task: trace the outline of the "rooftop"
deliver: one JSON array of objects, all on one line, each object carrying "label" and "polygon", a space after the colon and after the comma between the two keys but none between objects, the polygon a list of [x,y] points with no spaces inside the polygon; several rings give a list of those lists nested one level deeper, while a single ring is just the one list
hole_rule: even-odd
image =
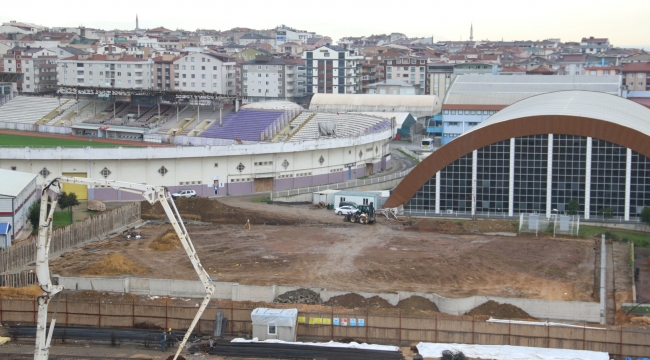
[{"label": "rooftop", "polygon": [[0,169],[0,179],[3,179],[2,183],[2,187],[0,187],[0,195],[11,197],[17,197],[23,189],[29,185],[37,176],[37,174],[8,170],[4,169]]}]

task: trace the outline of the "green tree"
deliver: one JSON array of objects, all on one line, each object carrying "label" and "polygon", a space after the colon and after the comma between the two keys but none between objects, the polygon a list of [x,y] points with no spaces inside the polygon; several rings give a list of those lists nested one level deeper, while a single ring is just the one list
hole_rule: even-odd
[{"label": "green tree", "polygon": [[59,197],[58,202],[59,207],[63,210],[68,209],[69,211],[70,217],[71,222],[72,220],[72,207],[76,206],[80,204],[75,193],[70,193],[62,192]]},{"label": "green tree", "polygon": [[38,201],[33,202],[30,206],[28,210],[28,218],[34,230],[37,230],[38,228],[40,217],[40,199],[36,200]]},{"label": "green tree", "polygon": [[640,217],[641,221],[649,225],[650,225],[650,208],[649,206],[645,206],[642,211],[640,215]]},{"label": "green tree", "polygon": [[605,207],[607,208],[601,208],[598,212],[598,214],[603,216],[604,220],[608,220],[612,218],[613,216],[613,212],[611,208],[609,207]]},{"label": "green tree", "polygon": [[579,203],[577,199],[571,199],[567,205],[567,211],[568,215],[577,215],[578,213],[579,207]]}]

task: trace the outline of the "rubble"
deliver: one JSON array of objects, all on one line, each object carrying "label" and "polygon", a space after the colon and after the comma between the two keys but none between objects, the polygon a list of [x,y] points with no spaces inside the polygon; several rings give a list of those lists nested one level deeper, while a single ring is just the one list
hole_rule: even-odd
[{"label": "rubble", "polygon": [[296,290],[287,292],[277,297],[273,302],[280,303],[307,304],[312,305],[322,304],[323,303],[320,297],[320,295],[313,291],[308,289],[301,288]]},{"label": "rubble", "polygon": [[106,205],[102,202],[98,200],[88,200],[87,207],[88,210],[93,211],[97,211],[102,212],[106,210]]}]

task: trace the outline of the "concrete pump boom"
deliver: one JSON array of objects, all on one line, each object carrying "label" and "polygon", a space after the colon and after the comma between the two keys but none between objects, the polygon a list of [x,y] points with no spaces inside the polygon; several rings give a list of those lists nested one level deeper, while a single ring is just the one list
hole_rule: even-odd
[{"label": "concrete pump boom", "polygon": [[[57,194],[61,193],[61,187],[63,183],[77,184],[107,187],[142,195],[151,205],[160,202],[167,216],[202,283],[206,290],[206,294],[173,359],[177,359],[215,291],[216,287],[201,264],[198,256],[176,207],[165,187],[116,181],[85,178],[61,177],[49,182],[44,183],[42,192],[37,250],[36,272],[40,287],[45,293],[38,298],[38,319],[36,339],[35,360],[48,360],[51,340],[55,323],[55,316],[52,317],[49,332],[46,331],[48,306],[51,298],[63,290],[62,286],[53,285],[50,279],[49,262],[49,250],[52,237],[52,220],[54,211],[57,204],[57,197],[49,201],[48,190],[51,190]],[[48,213],[48,203],[51,207]]]}]

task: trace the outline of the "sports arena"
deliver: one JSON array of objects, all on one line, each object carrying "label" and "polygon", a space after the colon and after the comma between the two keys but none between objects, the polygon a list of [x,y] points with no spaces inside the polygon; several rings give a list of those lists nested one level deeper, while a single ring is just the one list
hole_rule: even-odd
[{"label": "sports arena", "polygon": [[650,206],[650,110],[640,104],[614,95],[588,91],[559,91],[528,97],[498,112],[471,130],[445,145],[428,157],[401,181],[384,206],[390,207],[404,206],[404,213],[431,216],[476,216],[518,217],[522,214],[539,214],[549,218],[555,214],[565,214],[570,211],[568,203],[578,201],[578,209],[574,210],[582,219],[614,217],[622,221],[637,220],[644,206]]},{"label": "sports arena", "polygon": [[[159,92],[138,90],[62,87],[59,98],[19,97],[8,100],[0,107],[0,129],[33,131],[63,135],[88,141],[122,141],[123,146],[107,147],[32,146],[4,148],[0,155],[0,168],[41,174],[39,182],[59,176],[89,177],[166,186],[173,192],[185,189],[195,190],[198,196],[226,195],[283,190],[343,181],[369,175],[390,168],[390,151],[388,143],[396,131],[394,119],[360,114],[306,111],[296,104],[285,102],[270,102],[240,107],[236,98],[213,94],[182,92]],[[136,199],[135,195],[106,188],[67,188],[81,199],[119,200]]]}]

